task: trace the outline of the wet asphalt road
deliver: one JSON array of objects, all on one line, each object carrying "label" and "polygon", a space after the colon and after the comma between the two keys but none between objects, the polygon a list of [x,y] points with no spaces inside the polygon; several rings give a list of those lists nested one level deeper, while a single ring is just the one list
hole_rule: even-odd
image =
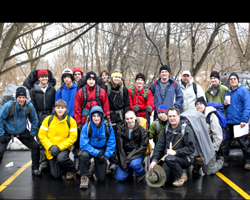
[{"label": "wet asphalt road", "polygon": [[[188,180],[182,187],[174,187],[171,185],[166,185],[165,187],[157,188],[150,187],[145,180],[138,183],[134,180],[128,180],[123,182],[119,182],[114,178],[114,174],[106,176],[106,183],[98,183],[94,178],[90,178],[89,189],[79,189],[80,182],[80,178],[77,177],[73,180],[65,180],[65,177],[56,179],[51,176],[49,172],[43,173],[42,177],[36,177],[31,174],[31,168],[30,166],[19,175],[4,189],[0,193],[0,199],[245,199],[242,195],[218,176],[216,175],[207,176],[193,175],[191,166],[189,170],[187,170]],[[230,153],[229,167],[222,170],[220,172],[229,179],[244,192],[250,197],[250,171],[244,170],[243,156],[240,150],[237,150]],[[7,180],[25,164],[31,160],[30,151],[7,151],[4,155],[4,157],[0,166],[0,185],[3,186],[3,183]],[[6,168],[5,165],[12,161],[14,162],[14,166],[10,168]]]}]

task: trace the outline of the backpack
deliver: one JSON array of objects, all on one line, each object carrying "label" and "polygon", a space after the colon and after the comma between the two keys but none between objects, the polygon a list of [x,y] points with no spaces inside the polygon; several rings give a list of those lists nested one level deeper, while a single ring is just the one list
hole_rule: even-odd
[{"label": "backpack", "polygon": [[[149,100],[148,99],[148,95],[147,97],[148,94],[148,91],[149,89],[147,85],[144,85],[144,91],[143,96],[145,101]],[[135,86],[131,87],[131,94],[132,100],[135,92]]]},{"label": "backpack", "polygon": [[124,96],[123,98],[123,91],[124,83],[119,89],[119,91],[112,90],[112,88],[109,82],[107,85],[107,96],[109,97],[111,92],[119,93],[123,101]]},{"label": "backpack", "polygon": [[[49,119],[48,123],[48,127],[49,127],[53,119],[54,115],[55,114],[52,114]],[[70,116],[68,116],[67,120],[67,124],[70,129]]]},{"label": "backpack", "polygon": [[214,102],[209,102],[205,105],[208,106],[215,107],[216,111],[209,113],[206,119],[207,123],[210,124],[210,117],[211,113],[217,114],[216,115],[218,118],[220,125],[222,129],[223,135],[223,140],[225,139],[226,133],[225,128],[227,124],[226,122],[226,118],[223,112],[224,107],[222,106],[224,105]]}]

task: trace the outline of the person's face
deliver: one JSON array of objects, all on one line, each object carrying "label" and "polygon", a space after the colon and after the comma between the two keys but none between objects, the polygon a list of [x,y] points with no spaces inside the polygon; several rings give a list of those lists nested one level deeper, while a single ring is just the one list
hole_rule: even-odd
[{"label": "person's face", "polygon": [[26,97],[24,96],[18,96],[16,99],[20,107],[23,107],[25,103]]},{"label": "person's face", "polygon": [[162,112],[159,112],[158,115],[159,119],[164,122],[167,121],[168,118],[166,114]]},{"label": "person's face", "polygon": [[232,88],[236,88],[238,85],[238,80],[235,76],[231,76],[229,82],[230,80],[230,85]]},{"label": "person's face", "polygon": [[41,76],[37,79],[41,82],[39,83],[46,84],[48,83],[48,76]]},{"label": "person's face", "polygon": [[101,116],[99,114],[95,113],[92,115],[92,122],[95,124],[97,125],[95,126],[99,126],[101,122]]},{"label": "person's face", "polygon": [[108,74],[107,75],[104,71],[102,74],[102,77],[101,77],[104,83],[105,82],[106,83],[107,82]]},{"label": "person's face", "polygon": [[72,80],[70,76],[67,76],[63,78],[64,83],[67,85],[71,84],[72,82]]},{"label": "person's face", "polygon": [[77,82],[81,79],[79,78],[82,78],[82,75],[80,71],[76,71],[74,74],[75,81]]},{"label": "person's face", "polygon": [[187,84],[188,83],[189,83],[192,77],[190,75],[186,74],[185,73],[182,77],[182,81]]},{"label": "person's face", "polygon": [[91,87],[95,85],[95,79],[91,78],[90,77],[87,81],[87,84]]},{"label": "person's face", "polygon": [[66,107],[62,106],[56,106],[55,109],[56,113],[58,117],[62,117],[66,111],[68,109]]},{"label": "person's face", "polygon": [[214,77],[211,77],[210,80],[211,84],[215,86],[219,84],[219,79]]},{"label": "person's face", "polygon": [[197,101],[196,106],[197,111],[203,112],[205,109],[205,105],[203,103],[199,102],[198,103]]},{"label": "person's face", "polygon": [[171,125],[175,127],[178,126],[180,120],[180,116],[178,115],[177,114],[175,110],[171,110],[169,111],[168,112],[168,119]]},{"label": "person's face", "polygon": [[161,79],[169,79],[169,72],[166,70],[162,70],[160,74]]},{"label": "person's face", "polygon": [[121,80],[121,77],[115,77],[117,76],[113,77],[111,78],[113,78],[113,82],[116,84],[119,84]]},{"label": "person's face", "polygon": [[136,117],[133,113],[127,113],[125,116],[126,123],[128,124],[129,129],[133,129],[135,125],[135,121]]},{"label": "person's face", "polygon": [[138,78],[136,81],[136,87],[140,87],[139,88],[143,87],[144,83],[144,80],[142,78]]}]

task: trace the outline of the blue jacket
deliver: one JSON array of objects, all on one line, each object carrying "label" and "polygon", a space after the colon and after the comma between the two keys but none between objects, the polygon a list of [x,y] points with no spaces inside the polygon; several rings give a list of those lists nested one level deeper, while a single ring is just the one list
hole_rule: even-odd
[{"label": "blue jacket", "polygon": [[[14,101],[10,100],[3,105],[0,110],[0,136],[4,135],[5,131],[10,134],[18,135],[24,132],[26,128],[27,123],[26,120],[26,113],[25,115],[26,107],[26,102],[25,105],[21,110],[17,101],[15,103],[15,112],[13,117],[8,120],[6,120],[10,112],[11,104]],[[35,108],[31,102],[29,102],[28,105],[30,107],[30,111],[29,120],[31,124],[31,128],[30,135],[35,136],[38,130],[38,119]]]},{"label": "blue jacket", "polygon": [[64,100],[67,104],[67,108],[69,112],[68,115],[68,116],[73,117],[74,105],[75,93],[76,95],[77,90],[77,86],[74,82],[73,85],[69,88],[66,87],[65,84],[63,84],[62,89],[62,94],[60,91],[61,89],[59,88],[56,93],[55,98],[55,102],[60,99]]},{"label": "blue jacket", "polygon": [[[156,109],[158,105],[165,104],[167,108],[170,107],[174,107],[180,109],[181,109],[183,102],[183,94],[180,86],[178,82],[176,82],[176,89],[175,91],[174,83],[175,79],[171,78],[169,78],[169,83],[170,83],[166,88],[166,94],[164,99],[163,100],[162,91],[160,86],[160,82],[161,78],[160,77],[157,81],[155,89],[155,92],[154,89],[154,81],[151,85],[149,89],[150,89],[154,96],[154,101],[155,109]],[[173,102],[174,100],[175,95],[176,95],[176,99],[175,103]]]},{"label": "blue jacket", "polygon": [[[226,93],[225,96],[231,96],[230,102],[231,104],[226,106],[223,104],[226,111],[225,114],[227,123],[232,124],[239,124],[242,122],[248,123],[250,114],[250,94],[248,90],[241,85],[234,90],[229,89]],[[224,98],[223,102],[224,102],[225,98]]]},{"label": "blue jacket", "polygon": [[[105,131],[104,116],[102,116],[102,120],[101,124],[99,128],[92,122],[91,117],[92,113],[97,111],[103,113],[103,111],[101,107],[97,106],[93,106],[89,114],[89,122],[85,124],[82,129],[80,137],[80,149],[86,151],[93,156],[97,157],[98,153],[102,151],[102,149],[100,149],[106,145],[106,150],[105,148],[104,155],[109,158],[109,157],[114,153],[116,144],[115,136],[113,128],[110,123],[109,134],[109,136],[108,140],[105,139],[106,137]],[[92,137],[88,139],[87,131],[88,127],[88,123],[90,123],[90,124],[92,131]],[[94,140],[96,139],[104,139],[102,140]]]}]

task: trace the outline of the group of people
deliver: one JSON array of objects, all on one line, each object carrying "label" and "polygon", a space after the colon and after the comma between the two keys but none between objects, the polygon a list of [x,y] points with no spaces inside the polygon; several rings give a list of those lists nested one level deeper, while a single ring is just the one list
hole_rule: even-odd
[{"label": "group of people", "polygon": [[[193,172],[197,173],[201,167],[206,175],[215,173],[224,167],[228,167],[228,158],[231,142],[234,137],[234,124],[243,127],[248,123],[250,112],[249,91],[240,84],[238,75],[234,72],[229,75],[230,89],[221,84],[219,73],[215,71],[211,72],[210,78],[211,84],[204,93],[200,85],[194,83],[190,72],[186,70],[182,73],[181,81],[179,82],[169,76],[170,70],[167,65],[162,65],[159,71],[159,78],[147,87],[144,73],[138,73],[135,78],[135,85],[127,90],[121,70],[115,70],[111,73],[105,70],[98,75],[93,70],[84,75],[80,68],[68,69],[63,70],[61,78],[61,85],[59,89],[54,88],[56,81],[52,73],[48,70],[42,69],[31,72],[21,87],[17,87],[14,99],[6,102],[0,111],[0,164],[7,146],[12,137],[16,137],[31,150],[32,166],[32,175],[41,176],[43,171],[49,169],[53,177],[58,178],[65,174],[67,180],[73,179],[77,175],[81,177],[80,188],[88,188],[90,176],[94,174],[98,182],[103,182],[108,173],[115,172],[115,178],[120,181],[135,177],[138,182],[145,177],[144,158],[149,155],[151,162],[148,171],[154,171],[154,167],[158,164],[162,166],[166,174],[166,181],[171,183],[175,186],[182,186],[187,179],[186,169],[194,165]],[[207,164],[203,163],[201,158],[195,154],[196,143],[194,131],[190,125],[184,126],[180,114],[188,110],[204,113],[205,118],[210,118],[205,123],[214,148],[214,156]],[[245,164],[244,168],[250,171],[250,145],[247,135],[237,138],[244,153]],[[210,102],[215,102],[223,106],[227,123],[226,130],[222,130],[216,110],[213,106],[206,104]],[[154,151],[150,153],[150,146],[149,139],[153,139],[155,146]],[[154,121],[150,124],[150,116],[154,110]],[[26,100],[29,92],[31,100]],[[73,152],[73,159],[70,158],[70,152]],[[223,139],[223,131],[227,132]]]}]

